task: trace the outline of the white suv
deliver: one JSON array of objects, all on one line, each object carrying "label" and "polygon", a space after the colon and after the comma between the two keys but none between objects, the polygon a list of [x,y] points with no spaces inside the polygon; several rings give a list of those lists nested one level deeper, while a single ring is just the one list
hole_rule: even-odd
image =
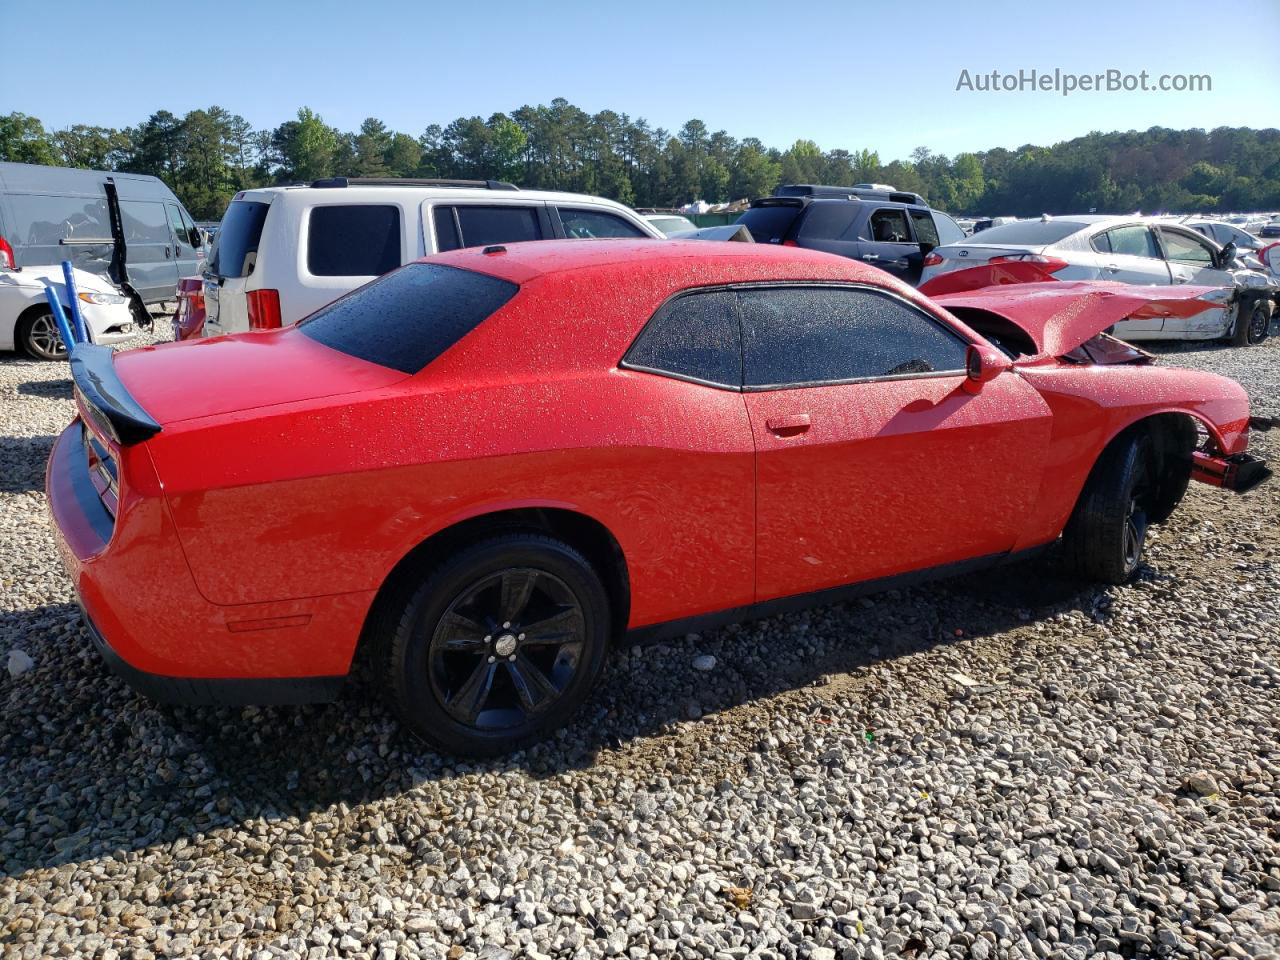
[{"label": "white suv", "polygon": [[663,234],[624,205],[603,198],[562,192],[525,191],[505,182],[337,177],[302,186],[273,187],[242,191],[233,198],[219,227],[203,278],[206,309],[205,337],[292,324],[340,296],[386,272],[425,255],[465,247],[559,238],[640,237],[663,239]]}]

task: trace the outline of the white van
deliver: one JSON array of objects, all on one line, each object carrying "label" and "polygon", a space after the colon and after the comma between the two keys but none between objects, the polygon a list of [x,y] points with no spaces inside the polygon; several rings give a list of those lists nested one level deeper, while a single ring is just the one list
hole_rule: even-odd
[{"label": "white van", "polygon": [[243,191],[233,198],[221,222],[203,277],[206,312],[205,337],[292,324],[342,295],[392,269],[426,255],[466,247],[560,238],[641,237],[663,239],[662,233],[625,205],[597,197],[562,192],[526,191],[501,181],[475,181],[336,177],[301,186],[273,187]]},{"label": "white van", "polygon": [[0,162],[0,257],[10,260],[13,267],[57,267],[67,259],[79,270],[103,275],[119,286],[128,284],[146,305],[175,299],[178,278],[198,275],[204,264],[204,238],[179,200],[163,182],[154,176],[5,162]]}]

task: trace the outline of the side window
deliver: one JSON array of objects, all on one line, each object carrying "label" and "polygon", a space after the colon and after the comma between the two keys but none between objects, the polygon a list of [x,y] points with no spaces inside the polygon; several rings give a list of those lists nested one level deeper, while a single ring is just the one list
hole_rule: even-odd
[{"label": "side window", "polygon": [[168,203],[166,205],[171,231],[176,240],[182,247],[190,249],[198,246],[183,220],[181,213],[176,204]]},{"label": "side window", "polygon": [[939,238],[939,245],[946,245],[963,242],[965,238],[964,230],[949,216],[933,210],[933,218]]},{"label": "side window", "polygon": [[460,205],[456,208],[461,229],[461,245],[467,247],[481,246],[543,239],[535,208],[516,206],[490,206]]},{"label": "side window", "polygon": [[934,220],[929,211],[923,210],[911,210],[910,215],[915,228],[916,238],[919,243],[931,247],[937,247],[940,243],[938,232],[934,224]]},{"label": "side window", "polygon": [[105,200],[76,197],[44,196],[15,194],[8,197],[14,220],[10,241],[36,245],[56,245],[63,239],[79,241],[98,240],[111,243],[112,234]]},{"label": "side window", "polygon": [[870,239],[876,242],[905,243],[911,242],[911,234],[905,211],[901,209],[886,208],[877,210],[871,214],[868,224]]},{"label": "side window", "polygon": [[558,212],[567,237],[572,238],[630,238],[647,236],[644,232],[618,215],[598,211],[559,207]]},{"label": "side window", "polygon": [[682,296],[666,305],[651,319],[624,358],[624,365],[683,378],[738,388],[742,382],[740,332],[735,294],[729,291],[712,291]]},{"label": "side window", "polygon": [[379,276],[401,265],[401,251],[400,208],[393,205],[329,205],[313,207],[310,213],[307,244],[307,270],[314,276]]},{"label": "side window", "polygon": [[454,208],[449,206],[438,206],[433,208],[433,220],[436,242],[436,252],[445,252],[460,248],[461,244],[456,226]]},{"label": "side window", "polygon": [[198,248],[203,246],[203,240],[200,232],[184,208],[179,207],[179,212],[184,225],[191,240],[191,246]]},{"label": "side window", "polygon": [[169,228],[163,203],[144,201],[121,201],[120,206],[122,223],[126,242],[169,244],[170,240]]},{"label": "side window", "polygon": [[1111,245],[1110,234],[1105,232],[1092,237],[1091,245],[1096,252],[1103,253],[1109,253],[1114,252]]},{"label": "side window", "polygon": [[899,299],[872,289],[800,287],[745,290],[739,293],[742,313],[745,385],[758,387],[817,383],[964,370],[967,343],[933,319]]},{"label": "side window", "polygon": [[1110,252],[1117,254],[1160,259],[1161,255],[1156,246],[1150,230],[1144,225],[1139,224],[1114,228],[1105,234],[1110,244]]},{"label": "side window", "polygon": [[1161,230],[1161,237],[1167,252],[1167,259],[1175,261],[1211,267],[1215,264],[1213,252],[1204,242],[1192,236],[1175,231]]}]

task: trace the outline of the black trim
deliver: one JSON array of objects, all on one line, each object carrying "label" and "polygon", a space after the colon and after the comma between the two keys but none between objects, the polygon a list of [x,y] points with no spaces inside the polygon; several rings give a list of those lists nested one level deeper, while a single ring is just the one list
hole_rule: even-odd
[{"label": "black trim", "polygon": [[112,672],[143,696],[165,703],[189,705],[228,706],[263,705],[289,705],[333,701],[340,693],[346,676],[330,676],[279,678],[201,678],[173,677],[141,671],[129,664],[110,646],[82,606],[83,621],[96,647]]},{"label": "black trim", "polygon": [[762,618],[832,603],[842,602],[869,594],[908,587],[1029,559],[1046,550],[1050,543],[1020,551],[990,555],[872,580],[843,585],[809,593],[784,597],[687,618],[649,625],[628,630],[625,635],[626,642],[645,643],[668,639],[744,621]]},{"label": "black trim", "polygon": [[434,178],[356,177],[337,176],[313,180],[308,186],[314,188],[345,188],[349,186],[431,187],[466,188],[479,188],[506,191],[519,191],[518,187],[511,183],[492,179],[478,180]]},{"label": "black trim", "polygon": [[162,426],[136,402],[115,372],[113,361],[114,353],[110,347],[79,342],[70,349],[70,366],[75,385],[81,399],[92,412],[98,414],[116,441],[125,445],[142,442],[160,432]]},{"label": "black trim", "polygon": [[88,431],[83,423],[77,423],[70,429],[79,431],[69,437],[65,434],[56,441],[49,470],[50,499],[61,500],[57,487],[65,485],[80,510],[83,517],[104,547],[109,542],[114,530],[114,519],[102,501],[91,479],[84,444],[84,439]]}]

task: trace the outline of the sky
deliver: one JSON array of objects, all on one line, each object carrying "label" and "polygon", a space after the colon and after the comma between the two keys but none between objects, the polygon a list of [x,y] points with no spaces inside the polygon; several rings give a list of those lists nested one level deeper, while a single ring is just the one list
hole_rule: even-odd
[{"label": "sky", "polygon": [[[0,115],[14,110],[36,116],[50,129],[78,123],[118,127],[136,124],[160,108],[176,114],[217,104],[266,129],[293,117],[306,104],[339,129],[354,130],[369,115],[416,137],[428,125],[564,98],[590,113],[608,108],[674,131],[692,117],[738,138],[753,136],[781,149],[804,137],[824,148],[875,149],[887,163],[922,145],[941,154],[1062,141],[1095,130],[1280,125],[1280,0],[1234,0],[1228,7],[1195,0],[1028,3],[991,0],[899,3],[811,0],[798,7],[776,2],[688,0],[444,3],[395,0],[284,2],[220,0],[194,5],[121,0],[105,3],[71,0],[60,5],[55,45],[28,42],[7,24],[47,22],[48,0],[0,0],[0,58],[9,80],[0,86]],[[1161,75],[1210,75],[1212,91],[1058,92],[957,90],[966,70],[973,86],[982,74],[1056,70],[1076,74],[1148,72],[1153,85]]]}]

